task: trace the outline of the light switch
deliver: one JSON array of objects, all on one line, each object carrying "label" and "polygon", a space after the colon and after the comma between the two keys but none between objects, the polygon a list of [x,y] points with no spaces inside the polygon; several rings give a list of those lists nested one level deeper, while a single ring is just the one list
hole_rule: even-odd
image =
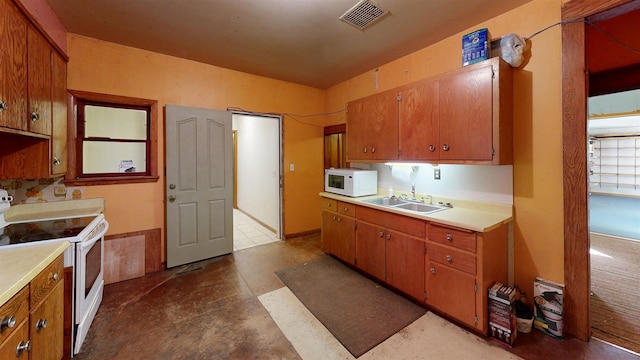
[{"label": "light switch", "polygon": [[293,163],[291,163],[289,169],[291,170],[289,171],[294,171],[295,167]]}]

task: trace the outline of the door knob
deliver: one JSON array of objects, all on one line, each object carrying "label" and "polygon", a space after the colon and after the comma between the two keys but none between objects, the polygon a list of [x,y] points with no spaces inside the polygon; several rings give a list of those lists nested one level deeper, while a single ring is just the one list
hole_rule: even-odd
[{"label": "door knob", "polygon": [[170,202],[174,202],[176,200],[176,196],[175,195],[171,195],[170,197],[169,195],[169,200]]}]

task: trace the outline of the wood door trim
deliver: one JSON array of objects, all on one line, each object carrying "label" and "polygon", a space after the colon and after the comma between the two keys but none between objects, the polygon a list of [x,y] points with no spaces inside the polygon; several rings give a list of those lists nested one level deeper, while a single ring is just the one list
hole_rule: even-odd
[{"label": "wood door trim", "polygon": [[[587,168],[585,151],[586,137],[586,107],[588,86],[585,56],[586,52],[585,23],[570,23],[562,25],[562,136],[563,148],[564,258],[564,281],[566,285],[564,303],[564,324],[566,333],[587,342],[590,337],[590,281],[587,185]],[[573,0],[564,4],[561,10],[563,20],[573,20],[582,19],[630,2],[632,0]]]}]

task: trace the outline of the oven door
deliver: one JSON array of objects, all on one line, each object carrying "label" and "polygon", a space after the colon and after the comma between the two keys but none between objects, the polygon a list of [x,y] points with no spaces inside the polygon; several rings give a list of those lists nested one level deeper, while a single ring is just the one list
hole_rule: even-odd
[{"label": "oven door", "polygon": [[88,236],[75,244],[76,250],[75,276],[76,282],[74,291],[75,293],[75,318],[74,355],[78,353],[90,326],[94,318],[102,299],[104,283],[103,277],[104,265],[104,236],[107,231],[109,226],[107,221],[104,218],[91,232]]}]

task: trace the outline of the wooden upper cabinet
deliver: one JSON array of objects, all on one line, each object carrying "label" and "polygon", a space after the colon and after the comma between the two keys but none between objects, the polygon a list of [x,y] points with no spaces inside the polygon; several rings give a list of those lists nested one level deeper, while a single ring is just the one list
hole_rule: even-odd
[{"label": "wooden upper cabinet", "polygon": [[9,0],[0,0],[0,117],[0,127],[24,131],[28,131],[28,123],[25,119],[27,112],[27,50],[25,40],[27,36],[27,23],[17,7]]},{"label": "wooden upper cabinet", "polygon": [[444,160],[492,160],[492,81],[493,71],[490,63],[473,70],[455,73],[440,80],[441,93],[440,100],[440,135],[441,147],[440,158]]},{"label": "wooden upper cabinet", "polygon": [[50,46],[44,37],[34,28],[29,25],[27,38],[28,52],[28,78],[29,104],[28,106],[29,132],[51,135],[52,89],[52,51]]},{"label": "wooden upper cabinet", "polygon": [[436,80],[426,79],[399,89],[398,92],[400,98],[399,107],[399,159],[404,160],[439,160],[439,102],[438,95],[439,85]]},{"label": "wooden upper cabinet", "polygon": [[512,140],[513,118],[512,101],[512,68],[497,57],[445,74],[439,81],[440,161],[446,163],[475,163],[499,165],[512,163],[513,159]]},{"label": "wooden upper cabinet", "polygon": [[393,90],[384,92],[348,103],[347,111],[347,161],[381,161],[397,159],[398,155],[398,103],[397,92]]},{"label": "wooden upper cabinet", "polygon": [[65,60],[59,55],[54,52],[52,60],[52,120],[51,143],[51,157],[50,162],[51,168],[50,172],[52,176],[65,174],[67,170],[68,157],[67,154],[67,131],[68,127],[67,122],[67,65]]},{"label": "wooden upper cabinet", "polygon": [[348,103],[347,126],[347,155],[349,161],[384,161],[403,160],[458,164],[489,164],[494,165],[511,164],[513,160],[513,127],[512,68],[500,58],[496,57],[491,59]]}]

